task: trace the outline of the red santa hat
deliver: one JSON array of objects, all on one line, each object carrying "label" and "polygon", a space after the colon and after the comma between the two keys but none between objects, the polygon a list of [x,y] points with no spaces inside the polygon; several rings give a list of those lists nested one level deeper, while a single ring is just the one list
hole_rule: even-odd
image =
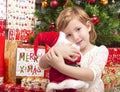
[{"label": "red santa hat", "polygon": [[[51,67],[49,75],[50,82],[47,87],[46,90],[46,92],[53,92],[54,89],[58,91],[56,92],[59,92],[58,90],[63,90],[61,91],[60,92],[76,92],[76,89],[81,88],[86,88],[88,87],[88,83],[78,80],[72,78],[61,73],[55,69]],[[37,55],[37,51],[38,45],[45,44],[46,44],[51,47],[53,46],[60,45],[68,43],[72,43],[71,42],[67,40],[65,34],[62,32],[40,32],[37,36],[34,42],[34,51],[35,55]],[[65,58],[65,63],[68,64],[72,65],[72,64],[74,65],[80,62],[81,56],[79,57],[74,61],[76,62],[72,62],[66,59]],[[72,45],[78,49],[80,49],[79,46],[78,46],[74,44]]]}]

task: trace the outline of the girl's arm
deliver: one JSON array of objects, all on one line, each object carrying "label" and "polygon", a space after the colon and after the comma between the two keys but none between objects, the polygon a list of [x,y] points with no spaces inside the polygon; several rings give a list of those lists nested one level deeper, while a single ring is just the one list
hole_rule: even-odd
[{"label": "girl's arm", "polygon": [[94,77],[93,71],[88,68],[83,68],[71,66],[64,63],[64,59],[63,58],[59,52],[55,53],[54,52],[51,48],[51,52],[47,55],[48,61],[49,59],[49,64],[57,70],[62,73],[73,78],[74,78],[85,81],[91,81],[95,78]]},{"label": "girl's arm", "polygon": [[[66,59],[71,60],[69,61],[74,62],[74,58],[71,58],[71,56],[78,57],[79,56],[79,52],[76,48],[71,45],[73,44],[62,44],[62,46],[55,46],[54,49],[59,50],[62,56]],[[50,66],[48,63],[48,59],[46,58],[47,52],[46,54],[42,56],[39,62],[40,67],[44,69],[51,67]],[[62,49],[65,48],[67,49]],[[51,60],[51,62],[52,62],[52,61]]]},{"label": "girl's arm", "polygon": [[49,64],[60,72],[71,77],[81,80],[86,81],[92,81],[99,77],[100,78],[105,65],[107,60],[108,52],[106,49],[106,48],[101,51],[101,50],[102,49],[98,50],[98,52],[96,56],[95,55],[93,61],[90,62],[94,62],[89,66],[87,67],[89,68],[85,68],[81,67],[83,68],[66,65],[64,62],[64,59],[63,58],[58,50],[56,51],[52,48],[46,56],[49,62]]},{"label": "girl's arm", "polygon": [[87,68],[84,68],[76,67],[65,64],[63,57],[60,52],[61,51],[56,50],[53,48],[52,47],[46,55],[46,59],[47,58],[49,64],[57,70],[62,73],[71,77],[82,80],[88,81],[93,80],[94,76],[93,72],[91,72],[93,71]]},{"label": "girl's arm", "polygon": [[84,67],[80,68],[82,67],[76,67],[67,65],[63,65],[58,67],[59,71],[60,72],[69,76],[73,78],[74,78],[85,81],[93,81],[94,79],[94,74],[92,70],[88,68],[82,68]]}]

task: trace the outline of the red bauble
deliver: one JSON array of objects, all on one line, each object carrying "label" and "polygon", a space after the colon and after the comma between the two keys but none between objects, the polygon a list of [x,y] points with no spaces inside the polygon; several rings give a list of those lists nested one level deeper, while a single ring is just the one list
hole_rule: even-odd
[{"label": "red bauble", "polygon": [[118,36],[116,35],[119,35],[118,31],[116,31],[115,30],[114,35]]},{"label": "red bauble", "polygon": [[52,22],[49,27],[50,27],[51,30],[54,30],[55,26],[54,22],[53,24]]},{"label": "red bauble", "polygon": [[53,0],[50,2],[50,6],[53,8],[57,8],[58,6],[58,1],[57,0]]},{"label": "red bauble", "polygon": [[88,3],[94,4],[96,0],[87,0]]},{"label": "red bauble", "polygon": [[91,19],[92,19],[92,21],[95,25],[99,23],[99,18],[97,16],[93,15]]}]

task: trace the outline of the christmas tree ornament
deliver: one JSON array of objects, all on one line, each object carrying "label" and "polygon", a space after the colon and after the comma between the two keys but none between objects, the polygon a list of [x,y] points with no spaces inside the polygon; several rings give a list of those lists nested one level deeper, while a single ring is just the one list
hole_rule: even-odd
[{"label": "christmas tree ornament", "polygon": [[100,0],[100,4],[105,5],[109,4],[108,3],[108,0]]},{"label": "christmas tree ornament", "polygon": [[45,8],[46,8],[48,4],[47,1],[48,0],[44,0],[42,3],[42,7]]},{"label": "christmas tree ornament", "polygon": [[[50,2],[54,1],[52,0],[47,0],[48,6],[50,7],[42,8],[42,5],[41,7],[41,11],[38,12],[38,10],[36,11],[35,12],[36,17],[40,19],[39,20],[43,23],[45,23],[41,25],[43,26],[35,26],[36,32],[37,33],[44,31],[48,31],[49,28],[49,31],[54,31],[50,29],[50,25],[51,23],[56,21],[57,17],[61,11],[62,10],[72,5],[69,5],[68,1],[72,1],[71,2],[70,4],[72,3],[74,4],[73,6],[82,6],[80,7],[86,10],[85,11],[89,14],[88,15],[92,17],[93,14],[97,16],[98,17],[100,22],[95,27],[97,33],[99,34],[96,40],[96,44],[103,44],[109,47],[109,46],[112,47],[116,46],[118,47],[120,46],[120,42],[117,36],[115,36],[112,34],[110,33],[113,33],[113,28],[119,32],[120,28],[119,29],[120,23],[120,0],[95,0],[95,2],[96,3],[94,3],[94,1],[90,1],[88,0],[90,3],[87,2],[87,0],[62,0],[57,0],[58,4],[58,6],[57,8],[53,8],[50,6]],[[11,25],[12,22],[10,21],[8,21],[7,24]],[[105,38],[106,39],[101,39],[101,38]],[[101,32],[98,31],[101,30]],[[116,3],[111,3],[114,2]],[[92,4],[91,3],[93,3],[95,4]],[[48,26],[45,25],[47,24]],[[41,0],[43,1],[45,0]],[[39,13],[41,14],[38,14]],[[50,16],[51,15],[53,16]],[[52,20],[54,21],[51,21]],[[115,37],[112,37],[113,36]]]},{"label": "christmas tree ornament", "polygon": [[51,23],[49,27],[52,31],[53,30],[55,29],[55,24],[53,23]]},{"label": "christmas tree ornament", "polygon": [[115,31],[114,34],[116,36],[119,34],[118,31]]},{"label": "christmas tree ornament", "polygon": [[[46,92],[55,92],[52,90],[58,90],[56,91],[60,90],[60,92],[76,92],[76,89],[83,88],[88,88],[89,84],[83,81],[75,79],[61,73],[52,67],[50,68],[49,77],[50,83],[48,83],[46,90]],[[46,44],[50,47],[55,46],[66,44],[69,44],[73,42],[71,42],[66,39],[66,35],[62,32],[40,32],[37,36],[34,42],[34,51],[35,55],[37,55],[37,51],[38,45],[42,44]],[[79,57],[75,57],[76,60],[73,62],[70,61],[66,59],[64,59],[65,63],[69,65],[76,66],[74,67],[79,67],[78,63],[80,62],[81,58],[81,53]],[[75,44],[72,45],[72,46],[79,50],[81,48]]]},{"label": "christmas tree ornament", "polygon": [[99,18],[95,15],[93,15],[91,19],[91,20],[95,25],[99,23]]},{"label": "christmas tree ornament", "polygon": [[58,6],[58,1],[57,0],[53,0],[50,2],[50,6],[53,8],[57,8]]},{"label": "christmas tree ornament", "polygon": [[96,0],[87,0],[88,3],[93,4],[94,4]]}]

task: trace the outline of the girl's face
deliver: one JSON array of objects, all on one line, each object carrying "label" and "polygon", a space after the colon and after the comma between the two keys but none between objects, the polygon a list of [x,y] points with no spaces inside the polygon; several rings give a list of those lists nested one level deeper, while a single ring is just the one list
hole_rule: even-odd
[{"label": "girl's face", "polygon": [[77,18],[74,18],[74,19],[70,21],[66,28],[65,27],[64,31],[66,34],[67,39],[71,41],[79,46],[80,46],[81,50],[85,49],[86,48],[90,45],[89,37],[89,33],[91,29],[91,26],[89,22],[86,23],[86,25],[82,24]]}]

